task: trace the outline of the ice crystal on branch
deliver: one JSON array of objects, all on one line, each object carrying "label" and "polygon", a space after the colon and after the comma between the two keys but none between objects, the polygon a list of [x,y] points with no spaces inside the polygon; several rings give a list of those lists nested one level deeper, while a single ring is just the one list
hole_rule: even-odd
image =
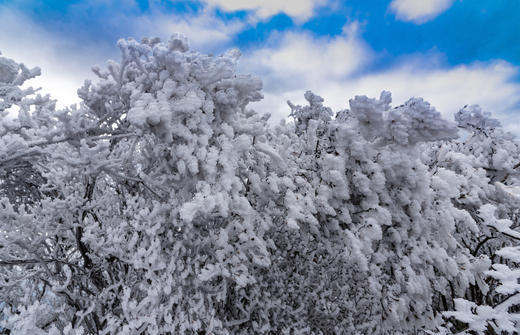
[{"label": "ice crystal on branch", "polygon": [[[458,112],[453,123],[446,120],[427,102],[417,97],[393,108],[390,92],[382,92],[378,100],[359,95],[350,101],[350,109],[334,113],[316,93],[305,92],[306,106],[289,105],[293,121],[270,127],[268,117],[250,109],[248,103],[262,99],[260,78],[236,72],[240,54],[236,49],[215,57],[192,51],[185,36],[176,33],[166,43],[154,38],[119,40],[120,60],[92,68],[99,80],[86,82],[78,91],[82,104],[57,111],[53,101],[19,85],[40,73],[6,58],[0,58],[0,262],[0,331],[15,334],[360,334],[423,333],[514,334],[520,325],[519,181],[520,151],[514,138],[500,130],[498,122],[473,105]],[[459,140],[457,126],[471,133]]]}]

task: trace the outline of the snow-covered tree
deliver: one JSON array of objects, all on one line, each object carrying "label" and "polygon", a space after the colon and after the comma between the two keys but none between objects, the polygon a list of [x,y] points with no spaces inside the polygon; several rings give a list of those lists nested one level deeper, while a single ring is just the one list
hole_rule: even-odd
[{"label": "snow-covered tree", "polygon": [[[82,104],[57,111],[54,101],[20,85],[40,72],[0,57],[0,142],[0,330],[14,334],[333,334],[515,333],[519,327],[520,231],[518,227],[520,151],[514,139],[501,131],[498,122],[475,106],[463,108],[450,123],[425,101],[414,97],[402,105],[392,108],[390,92],[383,92],[378,100],[360,96],[350,100],[350,108],[334,113],[316,93],[305,92],[308,107],[289,104],[292,121],[269,125],[269,114],[261,115],[250,109],[247,103],[261,99],[262,82],[254,76],[236,73],[237,49],[215,57],[190,50],[186,38],[178,33],[164,43],[158,39],[120,40],[121,61],[109,61],[107,68],[93,67],[98,82],[87,81],[78,91]],[[459,139],[458,128],[467,133]]]},{"label": "snow-covered tree", "polygon": [[452,328],[468,334],[498,334],[505,333],[516,334],[520,326],[520,302],[518,294],[520,290],[519,254],[520,237],[518,215],[520,196],[517,189],[519,185],[520,149],[512,135],[503,132],[498,121],[482,111],[479,106],[466,106],[455,115],[458,126],[468,133],[463,141],[442,144],[428,150],[430,165],[453,171],[459,180],[452,179],[451,185],[455,195],[452,200],[456,207],[465,210],[471,217],[474,227],[470,230],[457,227],[456,238],[469,256],[469,266],[474,275],[467,284],[466,292],[458,298],[454,298],[455,311],[445,313],[454,323]]}]

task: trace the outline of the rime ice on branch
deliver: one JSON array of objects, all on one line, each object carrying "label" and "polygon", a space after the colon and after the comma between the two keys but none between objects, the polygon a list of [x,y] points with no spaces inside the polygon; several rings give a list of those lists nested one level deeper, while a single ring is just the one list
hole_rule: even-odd
[{"label": "rime ice on branch", "polygon": [[[260,79],[235,71],[240,53],[235,49],[217,57],[191,51],[185,36],[176,34],[166,43],[153,39],[118,41],[122,59],[92,69],[99,78],[95,83],[88,81],[77,91],[83,104],[56,111],[53,101],[19,85],[40,73],[6,58],[0,58],[0,304],[0,328],[13,334],[318,334],[459,333],[474,334],[513,333],[520,325],[520,274],[519,181],[520,153],[517,142],[499,128],[499,123],[477,107],[464,107],[450,123],[425,101],[416,97],[397,107],[392,107],[390,92],[383,92],[378,100],[359,95],[350,101],[350,108],[335,114],[316,93],[305,92],[308,107],[289,104],[293,121],[270,127],[267,114],[263,116],[248,108],[248,103],[262,98]],[[470,132],[466,139],[458,139],[458,127]]]}]

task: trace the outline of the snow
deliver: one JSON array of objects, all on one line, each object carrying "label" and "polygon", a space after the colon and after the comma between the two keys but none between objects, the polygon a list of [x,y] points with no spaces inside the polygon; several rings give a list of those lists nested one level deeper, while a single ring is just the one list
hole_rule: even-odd
[{"label": "snow", "polygon": [[[515,139],[502,131],[498,122],[477,106],[463,107],[455,116],[455,123],[444,119],[435,108],[419,97],[393,107],[391,94],[385,91],[377,98],[358,96],[350,100],[349,109],[334,112],[317,93],[305,92],[306,106],[289,105],[290,121],[271,126],[268,115],[249,109],[249,104],[262,98],[262,80],[235,70],[241,54],[236,49],[214,57],[191,50],[186,37],[177,33],[164,43],[157,39],[120,40],[121,59],[93,69],[99,78],[77,90],[84,103],[74,108],[57,109],[53,100],[19,86],[40,72],[0,56],[0,309],[0,326],[14,334],[198,333],[231,334],[274,333],[330,334],[449,333],[483,334],[491,328],[497,333],[513,333],[520,325],[517,309],[520,304],[520,230],[518,225],[520,149]],[[8,119],[6,110],[15,108],[17,117]],[[459,139],[459,127],[468,133]]]}]

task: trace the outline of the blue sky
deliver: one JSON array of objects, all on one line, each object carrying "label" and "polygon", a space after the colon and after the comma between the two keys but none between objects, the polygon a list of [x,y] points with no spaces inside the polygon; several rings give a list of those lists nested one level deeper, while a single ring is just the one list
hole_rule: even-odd
[{"label": "blue sky", "polygon": [[520,133],[520,0],[272,0],[214,0],[192,1],[169,0],[157,1],[132,0],[42,1],[0,1],[0,51],[6,56],[33,66],[42,66],[43,75],[32,84],[42,86],[64,105],[78,101],[75,92],[85,78],[93,79],[89,69],[94,64],[105,65],[107,58],[117,59],[118,51],[115,44],[119,38],[129,37],[158,36],[166,40],[173,32],[183,32],[189,37],[193,49],[203,52],[218,54],[230,48],[239,48],[243,54],[239,70],[259,75],[264,81],[264,100],[251,106],[260,111],[272,113],[274,118],[282,118],[289,113],[285,100],[303,103],[303,91],[310,89],[323,96],[333,109],[348,108],[348,100],[358,93],[376,97],[382,89],[392,91],[396,105],[413,96],[422,96],[448,118],[465,104],[479,104],[499,117],[508,130]]}]

